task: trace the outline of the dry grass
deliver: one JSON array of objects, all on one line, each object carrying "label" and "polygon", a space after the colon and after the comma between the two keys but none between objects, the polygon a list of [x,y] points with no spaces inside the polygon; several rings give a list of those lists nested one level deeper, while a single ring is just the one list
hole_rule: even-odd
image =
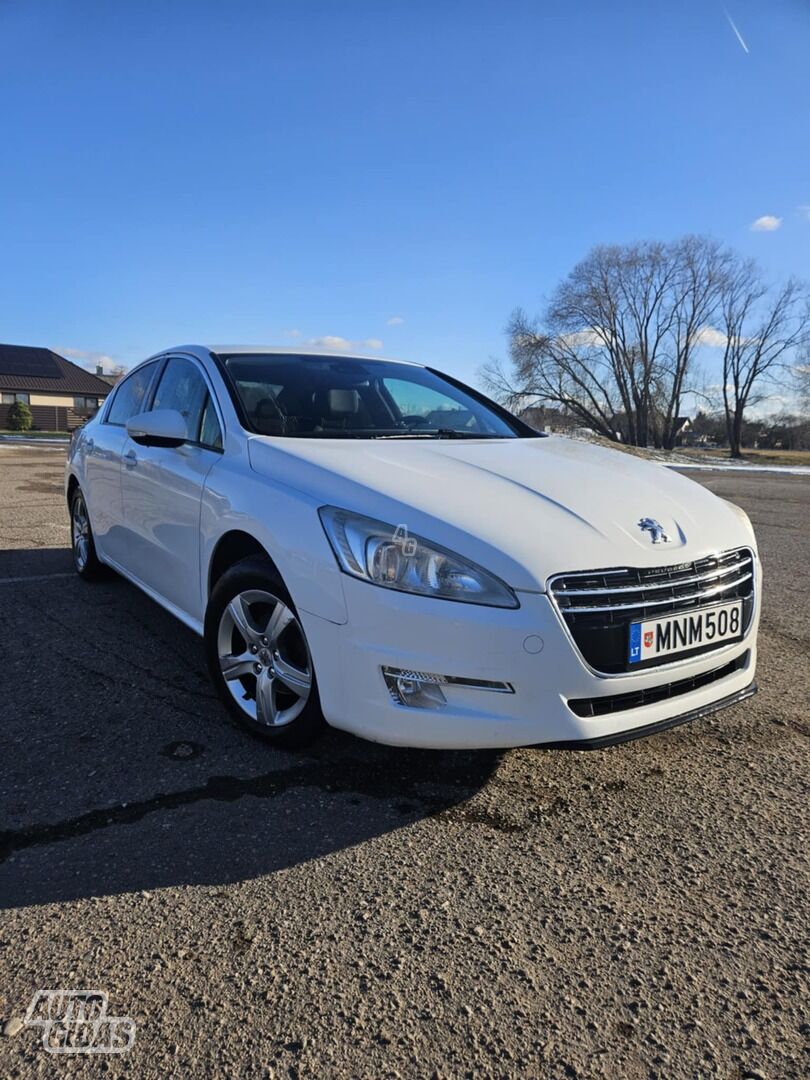
[{"label": "dry grass", "polygon": [[[751,464],[766,465],[810,465],[810,450],[793,450],[747,449],[743,451],[742,460]],[[710,458],[723,461],[732,461],[727,450],[694,450],[687,448],[681,448],[678,453],[686,455],[694,454],[704,458]]]},{"label": "dry grass", "polygon": [[[713,449],[680,447],[672,451],[657,450],[652,448],[641,448],[617,443],[597,435],[588,436],[587,441],[603,447],[661,463],[684,464],[723,464],[734,462],[727,449]],[[746,449],[741,458],[736,462],[762,466],[771,465],[810,465],[810,450],[760,450]]]}]

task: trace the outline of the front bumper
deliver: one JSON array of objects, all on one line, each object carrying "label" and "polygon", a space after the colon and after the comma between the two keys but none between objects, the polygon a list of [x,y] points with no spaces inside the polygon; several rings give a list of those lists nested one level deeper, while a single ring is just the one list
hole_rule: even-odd
[{"label": "front bumper", "polygon": [[540,744],[541,749],[592,750],[601,749],[658,733],[679,725],[707,716],[742,702],[757,693],[758,689],[756,682],[752,681],[748,687],[701,707],[692,709],[668,719],[594,738]]},{"label": "front bumper", "polygon": [[[341,626],[300,611],[313,657],[324,715],[332,725],[372,740],[389,744],[433,748],[500,748],[537,744],[576,748],[604,745],[645,734],[735,703],[753,691],[759,599],[745,639],[698,657],[632,673],[610,676],[594,673],[580,657],[545,594],[521,593],[519,610],[487,608],[387,591],[347,576],[343,580],[349,620]],[[464,679],[511,683],[515,693],[491,693],[459,685],[445,687],[446,705],[433,708],[411,708],[395,704],[384,681],[382,667],[437,673]],[[732,673],[679,696],[619,712],[587,717],[578,715],[566,704],[569,700],[636,693],[713,672],[728,665]]]}]

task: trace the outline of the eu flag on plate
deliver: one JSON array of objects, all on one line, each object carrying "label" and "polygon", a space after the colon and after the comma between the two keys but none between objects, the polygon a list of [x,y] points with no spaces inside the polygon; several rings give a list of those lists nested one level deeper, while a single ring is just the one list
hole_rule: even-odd
[{"label": "eu flag on plate", "polygon": [[634,663],[639,662],[641,658],[641,623],[636,623],[630,625],[628,663]]}]

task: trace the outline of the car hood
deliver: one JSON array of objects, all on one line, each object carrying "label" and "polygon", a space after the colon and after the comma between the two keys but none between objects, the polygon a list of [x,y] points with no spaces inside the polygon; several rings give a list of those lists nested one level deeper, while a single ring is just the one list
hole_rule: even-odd
[{"label": "car hood", "polygon": [[[720,550],[755,543],[743,515],[728,503],[679,473],[632,455],[561,437],[491,440],[337,440],[251,437],[248,450],[252,468],[269,479],[301,491],[318,504],[331,504],[388,522],[453,550],[492,571],[516,589],[542,591],[549,576],[561,572],[630,565],[644,567],[688,562]],[[655,543],[639,522],[650,517],[661,525],[669,541]]]}]

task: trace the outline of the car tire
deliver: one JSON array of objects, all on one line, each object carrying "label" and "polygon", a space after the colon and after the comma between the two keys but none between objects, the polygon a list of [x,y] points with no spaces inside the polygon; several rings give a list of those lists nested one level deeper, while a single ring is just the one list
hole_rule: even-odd
[{"label": "car tire", "polygon": [[250,733],[277,745],[290,748],[304,746],[318,737],[325,725],[320,703],[314,667],[304,631],[289,593],[270,560],[260,556],[251,556],[237,563],[224,573],[213,589],[206,611],[204,635],[209,672],[219,694],[232,716]]},{"label": "car tire", "polygon": [[77,486],[72,494],[70,501],[70,515],[71,543],[74,566],[78,575],[86,581],[96,581],[104,577],[106,569],[98,558],[86,503],[81,489]]}]

